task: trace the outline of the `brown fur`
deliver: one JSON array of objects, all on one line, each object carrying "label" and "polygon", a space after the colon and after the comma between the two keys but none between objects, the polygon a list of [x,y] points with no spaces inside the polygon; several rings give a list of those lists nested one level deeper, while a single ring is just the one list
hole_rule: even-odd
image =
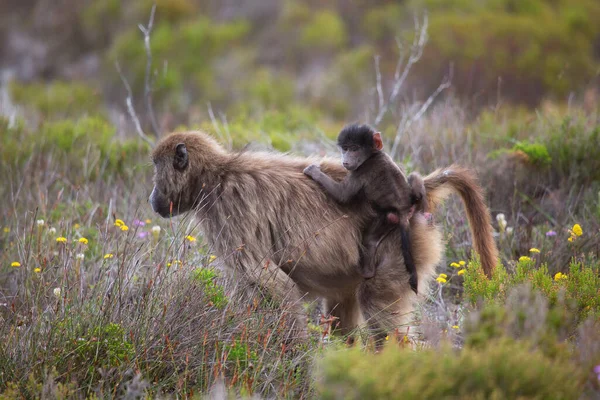
[{"label": "brown fur", "polygon": [[[362,317],[366,318],[372,330],[380,334],[406,321],[416,297],[410,289],[397,238],[392,234],[381,245],[378,251],[378,274],[371,280],[362,280],[357,267],[363,225],[373,218],[374,213],[363,205],[340,205],[324,193],[318,184],[303,174],[303,169],[315,160],[278,154],[254,152],[228,153],[209,136],[200,132],[173,133],[158,143],[153,153],[155,165],[155,187],[150,200],[154,209],[167,217],[170,202],[175,214],[195,210],[207,240],[230,269],[244,275],[244,279],[264,287],[276,298],[293,305],[299,329],[306,329],[301,303],[304,294],[324,298],[326,312],[340,318],[339,326],[344,334],[357,327]],[[430,204],[442,199],[443,191],[456,190],[464,199],[470,223],[482,225],[471,227],[477,235],[490,235],[473,239],[487,269],[495,263],[496,250],[491,234],[488,211],[482,201],[481,192],[468,170],[452,166],[451,173],[444,176],[444,170],[438,170],[424,179]],[[434,275],[436,266],[441,260],[443,245],[440,231],[419,214],[411,220],[412,250],[420,279],[426,288]],[[174,170],[171,163],[178,143],[185,143],[189,156],[189,167],[182,172]],[[322,171],[340,181],[346,174],[340,163],[326,160],[321,163]]]},{"label": "brown fur", "polygon": [[483,191],[472,171],[457,165],[453,165],[449,167],[436,170],[425,178],[425,186],[430,210],[434,210],[436,205],[442,201],[452,191],[457,192],[463,201],[469,222],[474,247],[480,258],[482,267],[486,275],[490,278],[498,260],[498,251],[492,234],[493,230],[489,210],[485,203]]}]

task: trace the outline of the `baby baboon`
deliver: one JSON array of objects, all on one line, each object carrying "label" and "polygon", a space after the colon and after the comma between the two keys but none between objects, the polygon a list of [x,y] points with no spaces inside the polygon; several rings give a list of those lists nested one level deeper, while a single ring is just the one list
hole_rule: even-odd
[{"label": "baby baboon", "polygon": [[[384,340],[386,333],[409,322],[414,300],[400,248],[396,245],[400,240],[397,230],[390,233],[390,239],[381,243],[377,253],[381,259],[376,276],[367,280],[363,279],[357,269],[363,229],[375,214],[367,203],[347,204],[337,203],[315,182],[301,172],[312,162],[307,159],[278,154],[248,151],[240,153],[229,153],[211,137],[201,132],[172,133],[163,139],[153,149],[154,187],[149,200],[153,209],[163,217],[169,217],[191,211],[195,212],[204,236],[213,250],[233,276],[268,290],[272,297],[290,306],[295,328],[302,335],[306,335],[306,320],[302,302],[306,295],[323,299],[325,314],[337,317],[337,331],[346,334],[352,332],[363,318],[379,341]],[[471,228],[474,247],[479,254],[484,271],[489,275],[497,262],[497,250],[493,239],[489,213],[480,188],[472,172],[458,165],[435,171],[424,178],[429,210],[451,193],[458,193],[463,200]],[[416,213],[410,221],[412,251],[422,289],[432,281],[443,252],[443,241],[439,228],[427,222],[422,213]],[[324,172],[340,182],[348,173],[339,163],[326,160],[319,165]]]},{"label": "baby baboon", "polygon": [[382,240],[397,226],[400,231],[402,252],[406,268],[410,275],[409,283],[414,292],[418,293],[418,277],[411,249],[410,238],[409,221],[416,210],[425,211],[425,187],[422,177],[417,173],[412,173],[407,179],[403,172],[383,150],[381,135],[367,125],[354,124],[345,127],[338,136],[337,144],[341,151],[342,164],[349,172],[343,181],[338,182],[322,172],[318,166],[313,164],[304,169],[304,173],[323,186],[327,193],[340,203],[347,203],[359,199],[371,203],[377,212],[377,217],[367,226],[364,236],[364,247],[360,268],[362,276],[367,279],[375,276],[375,253]]}]

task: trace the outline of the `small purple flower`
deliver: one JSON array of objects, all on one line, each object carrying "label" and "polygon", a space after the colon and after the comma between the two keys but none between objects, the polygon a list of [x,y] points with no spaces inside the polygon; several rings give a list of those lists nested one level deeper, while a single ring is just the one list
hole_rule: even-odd
[{"label": "small purple flower", "polygon": [[599,380],[600,378],[600,364],[598,365],[597,365],[593,368],[594,374],[595,372],[598,376],[599,374]]},{"label": "small purple flower", "polygon": [[142,239],[147,237],[149,234],[149,232],[145,231],[140,231],[137,236]]},{"label": "small purple flower", "polygon": [[553,237],[557,235],[557,233],[553,230],[549,230],[551,231],[546,232],[546,236],[549,237]]},{"label": "small purple flower", "polygon": [[136,226],[145,226],[145,222],[142,221],[138,219],[134,219],[133,221],[133,225]]}]

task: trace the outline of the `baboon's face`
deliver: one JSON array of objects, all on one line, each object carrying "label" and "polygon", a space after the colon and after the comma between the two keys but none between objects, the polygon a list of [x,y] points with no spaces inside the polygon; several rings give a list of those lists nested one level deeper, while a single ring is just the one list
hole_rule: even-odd
[{"label": "baboon's face", "polygon": [[155,169],[154,180],[154,187],[150,196],[149,201],[154,211],[163,217],[168,218],[186,212],[193,208],[193,203],[188,192],[192,189],[188,186],[189,172],[189,159],[187,149],[185,143],[169,144],[168,142],[163,144],[164,148],[158,148],[153,157],[153,161]]},{"label": "baboon's face", "polygon": [[340,147],[342,162],[343,167],[350,171],[353,171],[359,168],[372,154],[371,148],[362,147],[353,143],[349,144],[345,144]]}]

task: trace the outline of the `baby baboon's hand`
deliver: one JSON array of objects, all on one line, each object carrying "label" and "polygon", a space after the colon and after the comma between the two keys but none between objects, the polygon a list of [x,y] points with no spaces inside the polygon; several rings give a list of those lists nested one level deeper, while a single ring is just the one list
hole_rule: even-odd
[{"label": "baby baboon's hand", "polygon": [[319,166],[315,164],[312,164],[307,167],[303,171],[305,175],[309,176],[314,179],[321,171]]}]

